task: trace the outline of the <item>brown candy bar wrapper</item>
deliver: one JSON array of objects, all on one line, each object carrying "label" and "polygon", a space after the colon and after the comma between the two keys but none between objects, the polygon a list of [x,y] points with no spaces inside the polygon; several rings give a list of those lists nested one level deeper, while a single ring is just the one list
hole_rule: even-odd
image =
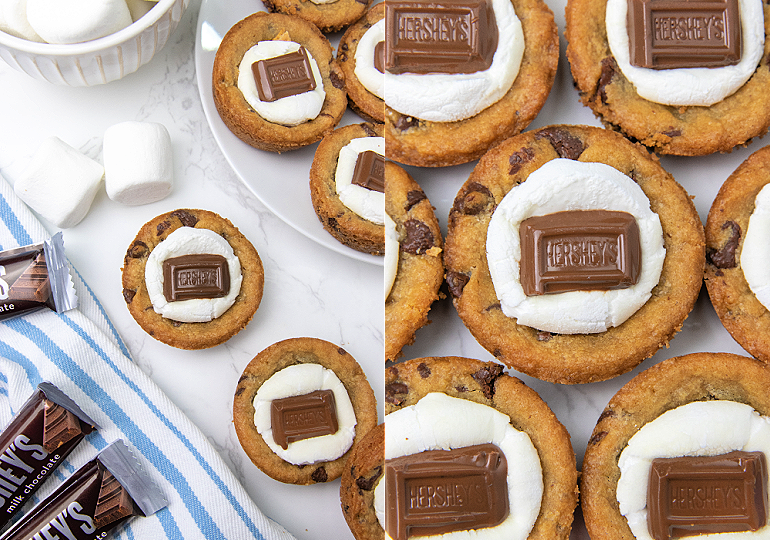
[{"label": "brown candy bar wrapper", "polygon": [[58,233],[46,241],[41,243],[8,250],[0,251],[0,321],[47,308],[59,313],[77,307],[77,300],[64,251],[62,234]]},{"label": "brown candy bar wrapper", "polygon": [[52,533],[62,538],[78,540],[91,540],[105,538],[109,532],[134,516],[149,516],[167,505],[166,499],[123,441],[119,440],[111,444],[78,470],[45,499],[26,514],[0,537],[3,540],[21,540],[49,538]]},{"label": "brown candy bar wrapper", "polygon": [[95,430],[97,426],[67,395],[51,383],[43,382],[38,385],[38,389],[27,401],[0,435],[0,529],[4,528],[12,518],[86,435]]}]

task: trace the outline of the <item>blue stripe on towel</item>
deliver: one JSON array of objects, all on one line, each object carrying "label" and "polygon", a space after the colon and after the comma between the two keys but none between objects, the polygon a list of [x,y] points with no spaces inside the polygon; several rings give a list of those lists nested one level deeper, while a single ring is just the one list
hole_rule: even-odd
[{"label": "blue stripe on towel", "polygon": [[181,433],[146,395],[115,365],[109,357],[89,335],[64,313],[59,317],[78,334],[110,367],[115,373],[147,406],[179,440],[190,452],[195,458],[231,504],[233,508],[241,517],[244,522],[250,529],[256,540],[264,539],[261,534],[227,486],[213,470],[207,460],[203,457],[195,446]]},{"label": "blue stripe on towel", "polygon": [[[180,494],[200,530],[205,532],[208,538],[227,540],[192,490],[183,474],[178,470],[174,464],[105,391],[102,387],[67,354],[42,331],[22,318],[13,320],[16,331],[34,341],[54,364],[70,377],[72,381],[102,409],[126,435],[130,440]],[[174,525],[166,531],[174,533],[169,538],[184,539],[175,523]],[[61,318],[68,321],[64,313]]]},{"label": "blue stripe on towel", "polygon": [[5,198],[0,194],[0,215],[17,242],[19,246],[24,246],[34,243],[34,242],[15,214]]}]

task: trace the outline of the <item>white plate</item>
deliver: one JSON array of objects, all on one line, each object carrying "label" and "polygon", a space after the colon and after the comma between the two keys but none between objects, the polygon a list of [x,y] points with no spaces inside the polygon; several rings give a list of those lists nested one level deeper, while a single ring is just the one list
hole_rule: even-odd
[{"label": "white plate", "polygon": [[[340,243],[323,228],[313,209],[309,189],[309,171],[317,144],[293,151],[280,154],[258,150],[241,141],[225,126],[216,110],[213,99],[211,74],[218,40],[236,23],[256,11],[265,11],[260,1],[252,0],[247,2],[235,0],[203,0],[199,14],[195,46],[195,61],[197,82],[204,112],[216,141],[231,166],[242,181],[268,209],[285,222],[314,241],[332,250],[352,258],[382,266],[384,258],[356,251]],[[348,110],[340,125],[362,122],[360,118]],[[332,45],[337,41],[332,35]]]}]

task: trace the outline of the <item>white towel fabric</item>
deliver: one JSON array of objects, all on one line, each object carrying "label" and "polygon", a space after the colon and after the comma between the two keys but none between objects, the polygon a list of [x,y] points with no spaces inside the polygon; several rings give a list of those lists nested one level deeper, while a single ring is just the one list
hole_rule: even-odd
[{"label": "white towel fabric", "polygon": [[[41,381],[50,381],[70,396],[101,428],[86,438],[37,493],[32,504],[42,499],[71,474],[114,440],[122,438],[139,458],[145,468],[158,483],[170,504],[153,516],[135,518],[114,532],[112,537],[123,539],[154,539],[288,540],[294,538],[284,528],[264,516],[201,432],[130,359],[129,353],[92,292],[72,268],[73,279],[79,299],[79,308],[60,314],[47,310],[0,322],[0,426],[5,426]],[[0,176],[0,250],[42,242],[49,234],[14,192],[12,187]]]}]

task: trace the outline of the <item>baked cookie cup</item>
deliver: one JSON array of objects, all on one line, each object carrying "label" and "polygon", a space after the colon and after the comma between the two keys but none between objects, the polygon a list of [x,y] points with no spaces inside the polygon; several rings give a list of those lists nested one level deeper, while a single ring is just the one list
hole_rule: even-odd
[{"label": "baked cookie cup", "polygon": [[[300,148],[316,142],[337,125],[346,109],[347,101],[345,78],[336,61],[329,41],[315,26],[301,19],[278,13],[257,12],[236,23],[225,35],[217,51],[214,61],[212,79],[214,101],[218,112],[226,126],[239,138],[253,147],[268,151],[279,152]],[[312,119],[292,126],[269,121],[258,114],[247,101],[238,86],[239,66],[246,52],[259,42],[272,40],[298,42],[316,62],[321,76],[325,98],[319,114]]]},{"label": "baked cookie cup", "polygon": [[422,189],[406,170],[390,161],[386,170],[386,212],[393,225],[389,232],[392,243],[386,243],[385,264],[386,295],[385,300],[385,361],[393,361],[401,356],[403,347],[414,342],[417,330],[428,324],[428,316],[432,303],[440,298],[439,289],[443,281],[444,270],[442,253],[443,241],[442,233],[432,205]]},{"label": "baked cookie cup", "polygon": [[310,0],[263,0],[266,9],[273,13],[277,12],[300,18],[312,23],[324,33],[337,32],[358,20],[365,12],[372,0],[336,0],[324,3],[317,3]]},{"label": "baked cookie cup", "polygon": [[445,122],[429,121],[401,113],[386,105],[385,114],[385,133],[387,157],[403,164],[419,166],[435,167],[461,164],[477,159],[488,149],[503,140],[524,130],[537,115],[545,102],[552,86],[558,62],[559,52],[558,32],[552,11],[542,0],[511,0],[516,14],[521,22],[524,38],[524,50],[518,74],[507,93],[499,100],[474,116],[463,120]]},{"label": "baked cookie cup", "polygon": [[609,46],[605,21],[607,0],[569,0],[567,4],[565,36],[568,42],[566,53],[581,102],[590,108],[605,125],[648,147],[657,153],[686,156],[697,156],[730,151],[735,147],[747,144],[752,138],[764,135],[770,126],[770,95],[767,91],[770,79],[770,6],[762,2],[764,14],[764,50],[753,74],[736,92],[709,106],[690,105],[686,106],[667,105],[650,101],[640,96],[635,87],[620,70]]},{"label": "baked cookie cup", "polygon": [[[474,538],[490,538],[565,539],[569,537],[578,495],[575,457],[568,432],[537,393],[517,378],[505,374],[500,364],[459,357],[434,357],[415,359],[387,368],[385,380],[386,404],[386,478],[388,474],[388,460],[394,468],[403,453],[428,456],[434,452],[422,451],[420,440],[434,439],[433,449],[457,450],[482,444],[492,444],[501,449],[506,456],[509,470],[514,467],[527,476],[525,483],[518,483],[509,476],[508,487],[517,486],[508,496],[513,513],[515,504],[530,509],[529,517],[517,516],[523,526],[516,531],[504,530],[505,520],[501,525],[477,528]],[[522,444],[513,449],[499,441],[503,433]],[[398,502],[397,491],[387,493],[388,506]],[[494,423],[496,435],[484,438],[487,428]],[[407,418],[413,415],[421,428]],[[451,421],[441,415],[452,415]],[[482,450],[489,455],[495,451]]]},{"label": "baked cookie cup", "polygon": [[[754,359],[727,353],[694,353],[666,360],[638,374],[614,395],[598,420],[588,444],[583,461],[581,481],[581,505],[587,529],[592,540],[631,540],[650,537],[652,531],[660,528],[659,516],[652,506],[648,509],[655,519],[650,522],[639,514],[644,511],[647,486],[653,487],[652,502],[658,499],[658,484],[650,473],[653,466],[657,472],[671,458],[683,456],[719,456],[735,451],[754,451],[761,446],[751,442],[754,438],[745,431],[747,427],[765,424],[770,411],[770,399],[767,392],[770,374],[765,364]],[[689,521],[704,530],[721,511],[712,509],[726,506],[709,495],[710,512],[690,511]],[[682,513],[672,504],[668,521],[662,520],[663,525],[677,525],[676,519]],[[689,483],[686,471],[675,473],[685,486]],[[706,498],[699,492],[698,508],[706,508]],[[749,505],[734,513],[738,521]],[[709,484],[709,476],[703,476],[703,486]],[[719,480],[710,484],[720,490]],[[672,450],[670,443],[678,446]]]},{"label": "baked cookie cup", "polygon": [[[691,310],[700,291],[705,256],[703,226],[688,194],[643,147],[633,144],[615,132],[593,127],[560,125],[525,132],[502,143],[483,156],[455,198],[449,215],[444,257],[447,284],[460,317],[480,344],[500,361],[517,370],[546,381],[569,384],[606,380],[628,371],[669,343]],[[569,293],[521,295],[529,316],[538,316],[537,326],[519,323],[520,316],[506,316],[499,292],[506,292],[505,281],[498,291],[490,269],[488,252],[496,251],[496,265],[511,269],[511,280],[522,281],[517,260],[514,272],[513,257],[499,248],[519,237],[519,224],[510,224],[490,242],[488,235],[493,217],[510,192],[525,184],[533,173],[551,179],[569,179],[576,168],[602,169],[601,175],[591,176],[591,181],[609,175],[627,186],[601,203],[584,202],[599,194],[595,184],[531,184],[524,190],[535,199],[553,197],[557,204],[545,212],[529,201],[530,215],[549,214],[586,207],[622,210],[617,204],[633,191],[647,219],[659,220],[658,233],[644,226],[648,240],[658,243],[656,260],[645,255],[641,258],[640,270],[659,268],[659,278],[653,272],[645,278],[649,296],[638,295],[634,309],[625,312],[626,320],[613,326],[603,321],[613,313],[597,315],[598,328],[572,330],[552,329],[553,322],[590,320],[588,299],[581,298],[562,305]],[[551,275],[543,271],[541,284],[554,279],[568,284],[572,270],[569,259]],[[530,300],[548,303],[547,310],[532,307]],[[562,168],[551,176],[542,172],[558,164]],[[582,235],[592,244],[592,234],[588,228]],[[591,296],[591,306],[600,305],[596,297]],[[583,270],[594,272],[587,261]]]},{"label": "baked cookie cup", "polygon": [[[264,273],[261,260],[256,250],[246,237],[228,220],[213,212],[197,209],[179,209],[158,216],[145,224],[128,247],[124,260],[122,272],[123,297],[131,314],[138,324],[152,337],[168,345],[182,349],[202,349],[215,346],[224,342],[244,328],[252,318],[260,304],[264,285]],[[205,322],[181,322],[176,316],[193,309],[182,308],[165,316],[157,311],[149,291],[146,279],[148,262],[155,258],[152,254],[156,248],[166,249],[169,244],[162,244],[168,237],[180,229],[187,233],[199,230],[224,242],[226,251],[228,246],[239,263],[241,276],[240,287],[232,305],[221,314]],[[177,248],[172,248],[163,258],[186,255],[184,246],[176,253]],[[163,302],[168,307],[174,308],[175,301]],[[236,279],[235,275],[230,275],[231,284]]]},{"label": "baked cookie cup", "polygon": [[349,457],[347,466],[343,471],[340,484],[340,500],[342,512],[351,531],[356,540],[382,540],[385,534],[382,526],[378,520],[374,506],[374,491],[375,487],[382,477],[384,470],[384,438],[385,424],[380,424],[368,432],[358,446],[354,449]]},{"label": "baked cookie cup", "polygon": [[[385,105],[383,99],[368,90],[356,76],[356,56],[359,44],[364,35],[378,22],[384,18],[385,4],[381,2],[371,7],[364,16],[346,30],[340,40],[336,58],[346,78],[347,91],[350,108],[360,116],[366,120],[383,123],[384,119]],[[375,59],[371,59],[372,64]]]},{"label": "baked cookie cup", "polygon": [[[757,251],[749,248],[746,259],[742,259],[746,239],[750,230],[749,223],[755,213],[761,218],[763,205],[758,196],[764,187],[770,183],[770,147],[764,147],[750,155],[726,180],[719,191],[709,212],[705,228],[706,238],[706,255],[705,282],[712,304],[722,323],[735,340],[751,354],[765,362],[770,361],[770,313],[754,292],[747,279],[746,271],[751,272],[753,264],[760,276],[767,269],[767,263]],[[754,223],[756,230],[751,231],[760,244],[767,239],[767,232],[763,231],[762,222]],[[762,287],[761,282],[754,284],[753,288],[759,291]],[[750,255],[757,257],[752,263]],[[750,265],[746,270],[743,265]]]},{"label": "baked cookie cup", "polygon": [[[286,483],[305,485],[327,482],[339,478],[345,468],[347,459],[366,434],[377,425],[377,413],[375,396],[362,369],[353,357],[342,348],[324,340],[308,337],[287,339],[276,343],[261,351],[246,367],[238,382],[233,403],[233,421],[240,444],[253,463],[271,478]],[[331,406],[321,405],[314,396],[320,391],[333,394],[333,398],[324,397],[324,403],[331,401]],[[296,397],[314,400],[300,403],[286,400]],[[330,413],[337,419],[333,422],[328,421]],[[301,427],[314,428],[309,431],[300,431]]]},{"label": "baked cookie cup", "polygon": [[[379,137],[382,142],[382,124],[362,123],[339,127],[326,135],[317,147],[309,174],[309,184],[312,204],[318,218],[325,230],[341,243],[358,251],[375,255],[382,255],[385,249],[384,228],[381,221],[383,217],[381,210],[378,214],[379,223],[358,213],[341,200],[341,195],[337,188],[339,184],[337,177],[340,151],[355,139]],[[359,191],[374,200],[375,194],[364,192],[362,187]],[[358,189],[352,186],[346,187],[352,189]]]}]

